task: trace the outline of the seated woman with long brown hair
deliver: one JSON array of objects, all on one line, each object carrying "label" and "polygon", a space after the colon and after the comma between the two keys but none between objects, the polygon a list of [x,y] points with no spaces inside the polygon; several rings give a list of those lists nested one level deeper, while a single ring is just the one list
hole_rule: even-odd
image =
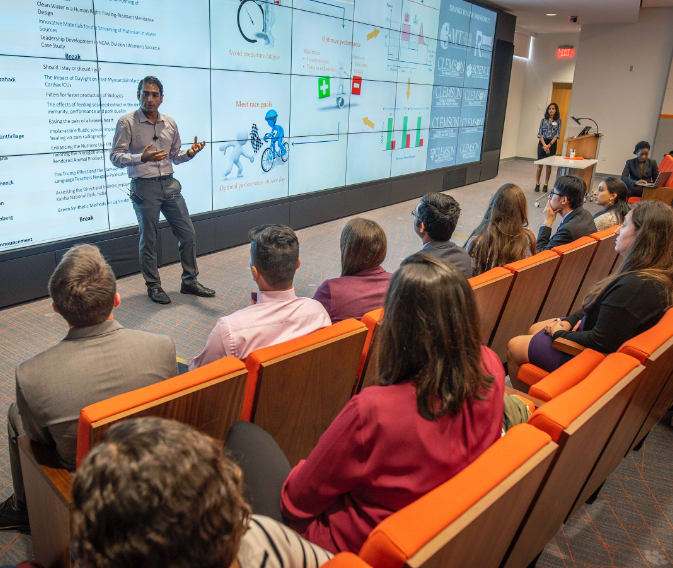
[{"label": "seated woman with long brown hair", "polygon": [[524,387],[516,379],[520,365],[529,362],[550,372],[569,360],[571,356],[554,349],[552,345],[554,339],[562,337],[603,353],[615,352],[626,341],[656,324],[673,301],[673,209],[664,203],[653,201],[639,202],[626,216],[623,225],[618,229],[615,249],[624,259],[618,272],[597,283],[587,296],[582,309],[566,318],[551,319],[534,324],[527,335],[515,337],[508,343],[508,368],[511,381],[518,387]]},{"label": "seated woman with long brown hair", "polygon": [[470,236],[465,247],[472,259],[473,267],[473,275],[478,275],[494,267],[504,265],[531,256],[535,253],[536,242],[535,235],[528,229],[527,204],[525,195],[521,188],[511,183],[506,183],[499,188],[491,199],[483,219]]},{"label": "seated woman with long brown hair", "polygon": [[327,311],[333,324],[348,318],[360,319],[365,313],[382,306],[391,276],[381,265],[385,259],[387,251],[387,241],[385,233],[380,225],[373,220],[357,217],[348,221],[342,231],[340,240],[341,258],[341,277],[325,280],[318,288],[313,299],[319,301]]},{"label": "seated woman with long brown hair", "polygon": [[[372,529],[387,516],[404,507],[461,471],[500,437],[503,421],[505,369],[495,353],[481,344],[475,297],[462,271],[448,263],[416,253],[404,260],[393,276],[386,297],[379,339],[379,386],[368,387],[352,397],[323,434],[313,451],[293,469],[271,437],[253,424],[238,421],[228,433],[226,445],[242,466],[254,513],[281,518],[304,537],[331,551],[346,550],[357,552]],[[515,421],[525,421],[526,414]]]}]

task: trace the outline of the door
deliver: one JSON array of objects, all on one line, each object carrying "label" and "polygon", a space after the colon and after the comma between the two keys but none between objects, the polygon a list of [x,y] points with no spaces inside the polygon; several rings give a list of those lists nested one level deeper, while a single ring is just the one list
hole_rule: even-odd
[{"label": "door", "polygon": [[567,124],[568,113],[572,87],[572,83],[560,83],[554,82],[552,90],[551,102],[557,102],[559,109],[559,114],[562,121],[562,127],[559,140],[557,146],[557,155],[563,155],[564,138]]}]

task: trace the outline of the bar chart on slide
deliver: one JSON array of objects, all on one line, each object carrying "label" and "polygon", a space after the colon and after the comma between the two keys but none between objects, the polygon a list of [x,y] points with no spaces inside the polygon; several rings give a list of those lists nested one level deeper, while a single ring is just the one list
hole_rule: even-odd
[{"label": "bar chart on slide", "polygon": [[[405,115],[402,120],[401,143],[400,148],[411,148],[411,138],[415,133],[415,139],[413,147],[422,147],[424,143],[424,139],[421,137],[422,121],[422,117],[418,116],[416,119],[416,127],[409,131],[409,116]],[[386,140],[386,150],[396,150],[396,142],[393,137],[393,119],[389,118],[387,123]]]}]

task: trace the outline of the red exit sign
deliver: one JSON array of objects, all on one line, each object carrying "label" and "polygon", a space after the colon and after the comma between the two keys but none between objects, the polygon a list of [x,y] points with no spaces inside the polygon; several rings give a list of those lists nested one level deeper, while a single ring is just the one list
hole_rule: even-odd
[{"label": "red exit sign", "polygon": [[556,57],[559,59],[570,59],[574,57],[575,53],[575,48],[570,46],[565,46],[561,47],[558,47],[556,51]]}]

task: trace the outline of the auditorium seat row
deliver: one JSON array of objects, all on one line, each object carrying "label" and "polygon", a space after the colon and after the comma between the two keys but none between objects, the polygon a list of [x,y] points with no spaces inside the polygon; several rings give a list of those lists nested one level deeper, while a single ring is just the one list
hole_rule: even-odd
[{"label": "auditorium seat row", "polygon": [[[305,457],[352,394],[375,382],[376,367],[375,352],[376,330],[384,312],[380,309],[366,315],[361,322],[349,319],[295,340],[255,351],[243,362],[230,356],[177,377],[94,404],[82,410],[78,435],[78,465],[114,421],[133,416],[153,415],[172,418],[189,424],[222,441],[230,425],[240,418],[257,423],[274,437],[293,464]],[[581,505],[580,492],[595,491],[632,445],[626,434],[619,436],[620,450],[605,451],[615,429],[606,431],[605,437],[588,436],[595,447],[594,458],[583,456],[587,468],[569,467],[585,476],[567,491],[569,506],[555,515],[547,518],[549,530],[531,547],[525,527],[537,504],[552,500],[555,477],[550,476],[560,458],[578,420],[596,404],[604,405],[618,394],[626,400],[609,415],[619,421],[634,390],[611,392],[629,374],[628,387],[654,360],[669,361],[672,356],[665,342],[653,349],[652,340],[639,340],[631,350],[607,356],[588,350],[536,384],[530,398],[546,403],[532,415],[530,423],[514,429],[459,475],[423,498],[428,500],[390,517],[392,527],[397,516],[437,508],[442,512],[433,522],[443,526],[430,543],[417,544],[411,555],[419,565],[436,556],[457,559],[456,543],[478,543],[465,530],[477,520],[502,526],[504,510],[512,533],[503,539],[502,561],[511,542],[513,559],[522,554],[516,544],[540,551],[571,509]],[[501,328],[528,327],[548,305],[564,302],[562,309],[568,314],[580,293],[614,269],[614,228],[471,279],[482,318],[482,332],[492,346]],[[54,455],[46,448],[24,437],[19,441],[36,559],[44,566],[69,565],[69,513],[71,474],[59,467]],[[647,431],[654,405],[665,408],[660,396],[641,401],[639,412],[631,411],[630,428]],[[379,550],[386,521],[369,537],[374,544],[365,544],[361,556],[373,566],[391,566],[382,554],[366,552]],[[414,522],[420,543],[434,526],[423,518]],[[595,375],[594,384],[608,386],[596,399],[596,388],[585,394],[582,385]],[[673,386],[667,377],[657,376],[666,397]],[[517,318],[509,304],[527,309],[527,319]],[[569,301],[556,292],[556,278],[572,297]],[[600,470],[589,485],[589,475],[605,453]],[[534,285],[539,292],[534,302],[524,285]],[[486,546],[495,559],[500,549]],[[487,557],[485,565],[499,565]],[[571,463],[579,457],[569,452]],[[673,345],[673,331],[666,337]],[[475,485],[469,492],[462,485]],[[455,491],[463,497],[459,503]]]}]

